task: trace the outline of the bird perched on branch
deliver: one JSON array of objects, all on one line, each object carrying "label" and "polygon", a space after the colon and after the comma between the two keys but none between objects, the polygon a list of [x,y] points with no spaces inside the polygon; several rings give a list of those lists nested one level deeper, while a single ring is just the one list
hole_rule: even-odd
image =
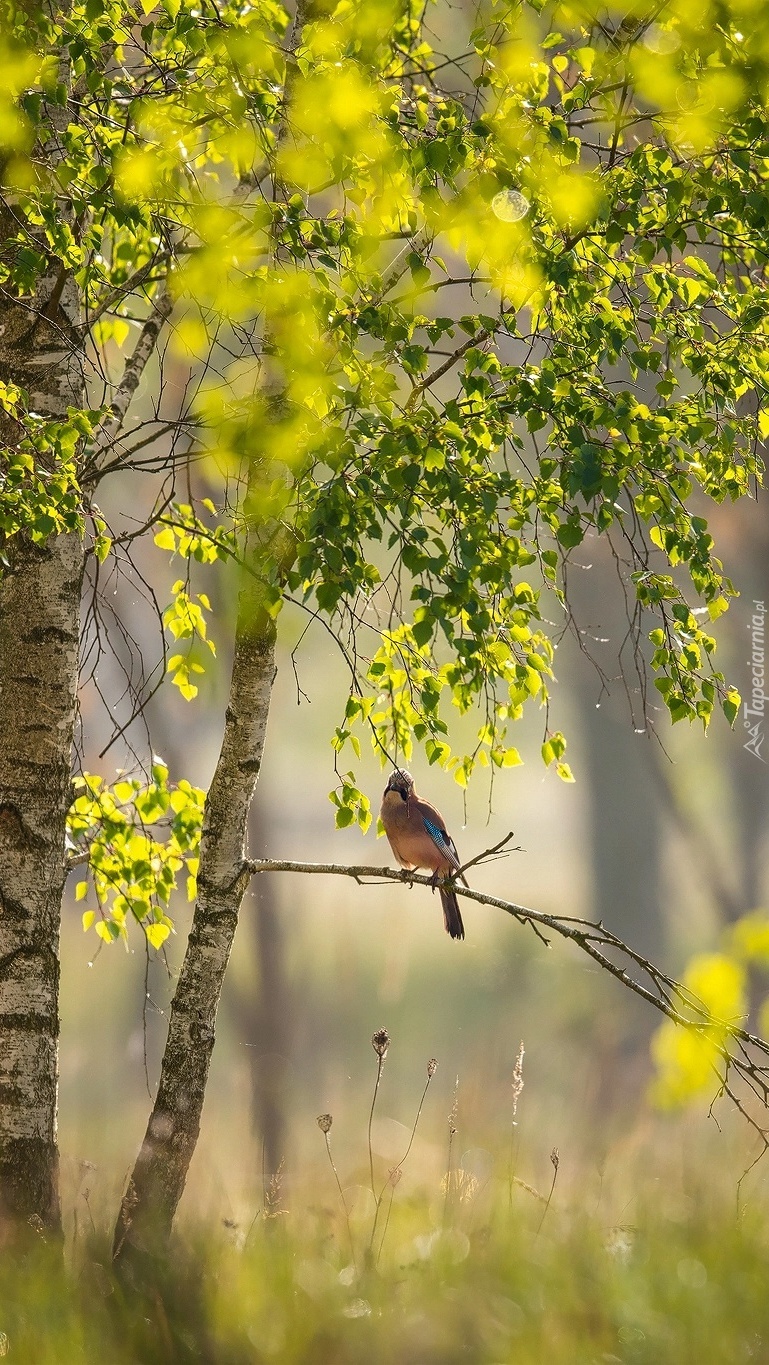
[{"label": "bird perched on branch", "polygon": [[423,868],[433,871],[433,887],[439,886],[446,930],[453,939],[464,939],[464,928],[455,891],[444,879],[460,873],[461,866],[455,845],[447,831],[444,819],[434,805],[416,795],[413,778],[406,770],[395,770],[391,775],[383,795],[380,813],[383,826],[394,855],[401,866],[411,870]]}]

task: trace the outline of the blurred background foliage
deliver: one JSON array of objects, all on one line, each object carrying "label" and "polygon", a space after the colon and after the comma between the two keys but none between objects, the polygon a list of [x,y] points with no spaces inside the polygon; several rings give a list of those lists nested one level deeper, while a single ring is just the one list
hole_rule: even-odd
[{"label": "blurred background foliage", "polygon": [[[93,546],[81,763],[104,776],[75,800],[73,834],[96,802],[108,839],[94,863],[96,901],[67,904],[63,936],[61,1141],[70,1238],[77,1232],[87,1310],[39,1285],[58,1356],[91,1358],[102,1322],[99,1250],[145,1122],[185,931],[195,816],[215,763],[227,686],[243,457],[261,460],[260,511],[297,527],[294,591],[332,619],[344,593],[370,592],[389,572],[371,537],[414,490],[410,469],[439,486],[450,456],[499,477],[484,453],[506,442],[523,466],[542,457],[533,480],[510,476],[505,576],[528,566],[535,517],[550,521],[529,575],[566,592],[579,629],[568,632],[557,595],[518,594],[527,655],[507,712],[478,719],[451,707],[450,745],[427,700],[440,614],[417,602],[407,645],[426,664],[415,708],[390,635],[363,662],[369,696],[397,703],[377,720],[379,738],[409,762],[468,859],[512,828],[524,851],[477,872],[476,885],[525,905],[600,920],[684,979],[721,1019],[762,1020],[767,923],[766,766],[746,749],[737,691],[748,691],[751,603],[767,600],[769,533],[755,494],[765,423],[768,13],[757,4],[429,6],[364,5],[314,5],[293,67],[291,136],[275,146],[273,127],[285,80],[282,7],[88,4],[34,22],[74,57],[82,116],[64,129],[56,183],[41,182],[34,141],[57,95],[57,62],[11,13],[0,52],[3,183],[60,261],[76,268],[87,300],[92,407],[44,434],[11,387],[3,400],[26,424],[28,444],[3,482],[4,530],[42,534],[73,524],[73,444],[89,432],[170,268],[174,324],[139,393],[133,453],[112,450],[88,529]],[[734,1358],[760,1358],[767,1327],[758,1269],[765,1257],[763,1164],[734,1189],[759,1147],[748,1128],[707,1124],[713,1094],[708,1045],[663,1026],[567,947],[545,945],[490,910],[467,909],[468,942],[456,949],[427,891],[282,877],[253,885],[226,988],[202,1133],[185,1205],[189,1264],[168,1292],[168,1337],[126,1338],[126,1358],[347,1359],[418,1351],[426,1359],[720,1359],[719,1330]],[[328,804],[334,755],[352,740],[349,661],[298,606],[281,612],[280,670],[249,844],[253,856],[384,862],[367,819],[383,784],[377,753],[359,745],[349,801]],[[371,1220],[365,1135],[372,1080],[369,1035],[386,1023],[394,1040],[371,1134],[380,1178],[401,1155],[431,1056],[440,1062],[394,1203],[380,1280],[350,1277],[343,1215],[315,1116],[332,1112],[334,1153],[359,1246]],[[657,570],[643,606],[683,609],[656,665],[679,684],[650,694],[630,658],[636,594],[605,533],[623,518],[614,505],[638,444],[656,453],[632,491]],[[479,502],[462,530],[470,561],[442,618],[447,641],[496,629],[477,571],[499,527],[478,521]],[[433,403],[424,387],[453,330],[463,346],[460,383]],[[686,603],[692,586],[717,621],[720,685],[708,693],[705,633]],[[477,1185],[446,1219],[447,1115],[456,1113],[455,1166]],[[513,1068],[523,1037],[527,1080],[514,1137],[515,1174],[536,1192],[508,1188]],[[2,285],[24,295],[41,263],[20,231]],[[657,729],[661,712],[707,720],[717,697],[735,727]],[[170,835],[161,856],[115,813],[148,823],[148,799]],[[564,784],[538,765],[538,750],[563,733],[570,741]],[[356,501],[353,447],[377,448],[378,480]],[[30,1329],[8,1282],[11,1349],[22,1359]],[[83,935],[81,914],[106,905],[101,943]],[[538,1229],[556,1148],[561,1166],[542,1233]],[[57,451],[55,478],[40,479],[40,442]],[[549,690],[548,726],[520,702]],[[449,690],[478,694],[472,658]],[[429,67],[453,53],[448,98]],[[153,950],[124,927],[127,910],[144,921]],[[394,260],[400,272],[396,303],[380,303]],[[281,194],[259,193],[264,167],[277,168]],[[141,874],[159,856],[164,895]],[[406,591],[426,551],[414,537]],[[408,750],[413,728],[423,726],[424,758]],[[272,354],[259,354],[266,319]]]}]

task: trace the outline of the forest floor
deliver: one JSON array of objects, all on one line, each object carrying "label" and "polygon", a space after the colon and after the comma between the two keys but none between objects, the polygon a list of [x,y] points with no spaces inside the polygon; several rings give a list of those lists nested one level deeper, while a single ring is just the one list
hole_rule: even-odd
[{"label": "forest floor", "polygon": [[344,1365],[389,1363],[510,1365],[728,1365],[769,1361],[769,1218],[762,1177],[738,1189],[739,1174],[708,1140],[697,1155],[671,1164],[671,1176],[644,1182],[642,1167],[635,1166],[607,1192],[574,1175],[556,1182],[551,1199],[516,1180],[500,1152],[501,1172],[480,1180],[459,1165],[437,1184],[385,1179],[380,1206],[362,1185],[345,1189],[344,1201],[328,1167],[284,1201],[276,1183],[250,1225],[182,1220],[169,1260],[145,1266],[145,1286],[112,1275],[108,1239],[91,1230],[68,1242],[63,1271],[59,1254],[42,1244],[23,1258],[0,1260],[0,1352],[21,1365],[174,1365],[178,1363]]}]

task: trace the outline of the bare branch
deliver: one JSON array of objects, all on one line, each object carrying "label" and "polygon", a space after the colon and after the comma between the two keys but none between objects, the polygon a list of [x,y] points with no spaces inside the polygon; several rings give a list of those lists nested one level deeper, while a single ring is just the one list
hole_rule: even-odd
[{"label": "bare branch", "polygon": [[76,867],[84,865],[89,863],[91,856],[91,849],[86,849],[75,853],[71,853],[66,860],[66,868],[68,872]]},{"label": "bare branch", "polygon": [[522,851],[520,846],[512,849],[506,849],[505,847],[514,836],[514,832],[511,831],[495,845],[486,850],[461,866],[460,875],[463,875],[469,868],[485,862],[488,860],[495,860],[495,855],[507,856],[508,853]]},{"label": "bare branch", "polygon": [[88,316],[81,329],[83,333],[90,332],[101,317],[107,312],[112,311],[119,306],[120,302],[134,292],[151,277],[153,272],[167,264],[169,258],[167,253],[159,253],[154,256],[120,285],[110,290],[95,309]]},{"label": "bare branch", "polygon": [[[547,914],[453,882],[456,894],[477,903],[501,909],[542,936],[542,930],[546,929],[573,943],[611,975],[677,1025],[710,1039],[724,1069],[719,1075],[721,1092],[729,1097],[769,1148],[769,1132],[751,1116],[727,1081],[733,1070],[765,1109],[769,1103],[769,1042],[731,1022],[717,1019],[691,991],[638,953],[602,924],[570,917]],[[392,881],[411,886],[416,883],[434,889],[432,877],[384,866],[307,863],[289,860],[258,859],[244,861],[243,873],[253,875],[269,872],[293,872],[312,875],[337,875],[350,877],[360,884]],[[648,986],[633,973],[635,968],[648,979]],[[715,1026],[720,1037],[709,1032]],[[614,953],[620,960],[615,962],[609,954]],[[508,842],[509,834],[497,848]]]},{"label": "bare branch", "polygon": [[151,310],[142,327],[138,340],[130,357],[126,363],[122,378],[118,386],[106,417],[95,436],[90,459],[95,461],[114,441],[120,430],[145,368],[154,350],[163,327],[172,312],[174,302],[166,279],[151,300]]},{"label": "bare branch", "polygon": [[477,332],[453,352],[446,361],[423,380],[416,384],[412,390],[406,403],[406,411],[411,410],[415,405],[419,397],[445,374],[451,370],[464,356],[472,348],[482,345],[491,335],[489,329],[483,328]]}]

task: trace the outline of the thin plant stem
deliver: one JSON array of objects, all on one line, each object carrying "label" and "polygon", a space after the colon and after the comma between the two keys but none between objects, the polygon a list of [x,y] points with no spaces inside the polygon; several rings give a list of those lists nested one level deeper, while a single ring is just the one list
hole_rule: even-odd
[{"label": "thin plant stem", "polygon": [[357,1273],[357,1262],[350,1221],[349,1212],[338,1172],[334,1162],[331,1150],[329,1133],[326,1131],[324,1135],[328,1157],[336,1182],[341,1202],[344,1212],[353,1263]]},{"label": "thin plant stem", "polygon": [[524,1044],[521,1040],[514,1068],[512,1086],[513,1097],[508,1165],[508,1208],[512,1208],[513,1187],[515,1182],[515,1140],[517,1136],[517,1112],[518,1102],[524,1085],[523,1072]]},{"label": "thin plant stem", "polygon": [[[426,1095],[431,1081],[437,1067],[437,1062],[434,1058],[428,1062],[427,1077],[418,1107],[406,1150],[403,1156],[393,1169],[400,1172],[411,1151]],[[369,1247],[372,1249],[382,1200],[389,1183],[394,1194],[394,1186],[391,1172],[383,1186],[377,1199]],[[392,1205],[392,1194],[391,1196],[390,1205],[377,1259],[377,1263],[380,1256]]]},{"label": "thin plant stem", "polygon": [[243,1243],[244,1249],[248,1244],[256,1224],[263,1210],[257,1209],[252,1220]]},{"label": "thin plant stem", "polygon": [[508,1162],[508,1209],[512,1210],[512,1202],[513,1188],[515,1181],[515,1140],[517,1136],[516,1129],[516,1123],[514,1119],[511,1123]]},{"label": "thin plant stem", "polygon": [[372,1193],[376,1201],[376,1193],[374,1179],[372,1136],[372,1128],[377,1096],[384,1064],[384,1054],[378,1054],[378,1060],[377,1073],[370,1111],[368,1125],[368,1147],[370,1167],[370,1183]]},{"label": "thin plant stem", "polygon": [[447,1170],[445,1180],[445,1195],[443,1221],[445,1226],[448,1219],[448,1215],[451,1185],[452,1167],[452,1157],[453,1139],[457,1132],[456,1123],[458,1112],[458,1093],[459,1077],[457,1076],[454,1093],[454,1100],[451,1112],[448,1119],[449,1127],[449,1139],[447,1165]]},{"label": "thin plant stem", "polygon": [[427,1079],[422,1094],[412,1129],[409,1142],[406,1151],[398,1164],[400,1169],[407,1159],[412,1148],[417,1128],[428,1089],[434,1072],[428,1068],[428,1072]]},{"label": "thin plant stem", "polygon": [[388,1229],[393,1204],[395,1188],[395,1184],[390,1181],[391,1189],[390,1198],[385,1223],[376,1258],[376,1265],[378,1266],[381,1256]]},{"label": "thin plant stem", "polygon": [[551,1202],[554,1191],[558,1173],[559,1163],[559,1154],[557,1148],[553,1148],[550,1157],[553,1168],[553,1173],[550,1190],[548,1195],[543,1213],[536,1234],[538,1236],[541,1230]]}]

